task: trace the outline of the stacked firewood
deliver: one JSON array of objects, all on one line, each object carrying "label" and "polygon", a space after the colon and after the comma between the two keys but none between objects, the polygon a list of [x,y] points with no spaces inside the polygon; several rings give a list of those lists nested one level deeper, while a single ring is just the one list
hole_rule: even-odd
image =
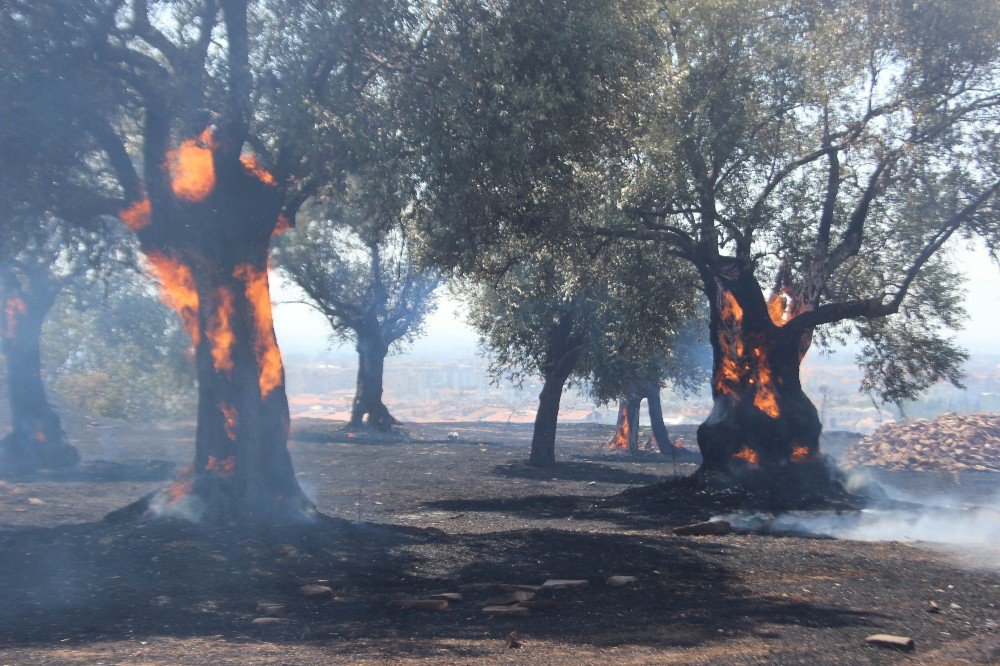
[{"label": "stacked firewood", "polygon": [[957,472],[962,471],[981,471],[1000,472],[1000,414],[981,413],[964,415],[948,413],[933,419],[924,419],[895,423],[884,426],[871,435],[855,443],[848,452],[848,463],[895,469],[927,470]]}]

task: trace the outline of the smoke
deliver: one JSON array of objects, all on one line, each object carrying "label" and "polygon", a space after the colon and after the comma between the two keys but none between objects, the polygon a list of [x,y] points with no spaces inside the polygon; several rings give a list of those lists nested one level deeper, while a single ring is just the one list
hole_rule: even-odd
[{"label": "smoke", "polygon": [[858,475],[848,479],[848,487],[856,489],[875,490],[871,507],[856,511],[827,512],[819,511],[788,512],[775,515],[758,513],[735,513],[712,518],[730,521],[735,531],[778,535],[844,539],[862,541],[893,541],[913,543],[953,555],[958,564],[976,568],[1000,569],[1000,491],[978,498],[973,505],[967,498],[944,492],[919,493],[876,482],[870,477]]}]

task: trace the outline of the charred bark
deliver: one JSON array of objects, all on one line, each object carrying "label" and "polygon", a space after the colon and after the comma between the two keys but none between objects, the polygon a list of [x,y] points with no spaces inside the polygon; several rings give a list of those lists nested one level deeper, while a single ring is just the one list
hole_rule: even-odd
[{"label": "charred bark", "polygon": [[544,377],[543,387],[539,396],[539,406],[535,417],[529,464],[536,467],[550,467],[555,465],[555,441],[561,397],[566,383],[575,368],[580,351],[577,346],[563,354]]},{"label": "charred bark", "polygon": [[660,393],[660,386],[653,384],[648,387],[646,392],[647,408],[649,413],[652,433],[655,441],[661,453],[666,454],[672,454],[674,448],[669,436],[669,432],[663,419],[663,414]]},{"label": "charred bark", "polygon": [[316,510],[298,486],[287,447],[289,414],[282,361],[273,330],[267,268],[269,242],[279,222],[283,196],[269,174],[228,146],[217,146],[208,129],[197,142],[188,141],[172,154],[172,180],[167,187],[151,188],[150,197],[121,215],[136,232],[154,274],[162,283],[164,300],[179,312],[194,344],[199,391],[194,461],[172,485],[148,499],[146,514],[210,522],[268,522],[310,519]]},{"label": "charred bark", "polygon": [[58,416],[48,400],[41,374],[40,342],[43,323],[55,300],[59,288],[44,274],[26,275],[22,288],[9,288],[3,294],[2,347],[6,361],[7,380],[12,426],[10,433],[0,441],[0,471],[21,473],[74,466],[80,461],[79,453],[67,440]]},{"label": "charred bark", "polygon": [[365,427],[386,432],[399,422],[391,415],[382,398],[383,394],[384,362],[389,348],[374,334],[359,335],[357,344],[358,358],[358,369],[355,394],[352,404],[351,417],[347,428],[354,429]]},{"label": "charred bark", "polygon": [[701,472],[727,475],[738,482],[753,481],[788,487],[789,491],[822,494],[834,488],[835,483],[819,451],[820,422],[815,408],[802,389],[799,373],[805,347],[801,334],[784,328],[781,320],[773,321],[756,279],[748,272],[729,279],[719,279],[708,284],[711,306],[711,340],[713,352],[713,408],[708,418],[699,426],[697,437],[703,460]]},{"label": "charred bark", "polygon": [[624,400],[620,401],[619,406],[615,433],[611,440],[611,447],[616,448],[625,448],[630,455],[637,455],[639,451],[639,413],[642,399],[642,395],[633,391],[628,394]]}]

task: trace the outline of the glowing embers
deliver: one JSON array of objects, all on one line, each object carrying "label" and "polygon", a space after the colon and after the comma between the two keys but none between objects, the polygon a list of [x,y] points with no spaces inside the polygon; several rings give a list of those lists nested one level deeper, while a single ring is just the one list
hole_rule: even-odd
[{"label": "glowing embers", "polygon": [[233,312],[233,294],[231,290],[225,287],[219,287],[214,292],[215,308],[209,319],[206,333],[210,346],[214,369],[227,375],[231,373],[233,365],[232,354],[232,349],[235,343],[235,338],[231,324]]},{"label": "glowing embers", "polygon": [[182,263],[159,253],[150,253],[146,256],[150,263],[153,274],[161,284],[161,298],[165,304],[177,311],[180,315],[195,347],[199,344],[200,339],[199,312],[199,299],[191,269]]},{"label": "glowing embers", "polygon": [[207,461],[205,470],[213,472],[222,476],[231,477],[235,472],[236,460],[235,456],[231,455],[223,459],[219,459],[214,456],[209,455]]},{"label": "glowing embers", "polygon": [[226,403],[221,403],[221,410],[223,414],[223,425],[226,436],[232,441],[236,441],[236,429],[238,413],[234,406]]},{"label": "glowing embers", "polygon": [[753,392],[753,404],[761,412],[772,418],[778,418],[780,414],[770,363],[764,344],[747,344],[744,338],[743,309],[729,291],[722,291],[720,299],[720,319],[719,344],[722,354],[716,378],[716,389],[739,400],[747,389]]},{"label": "glowing embers", "polygon": [[190,465],[185,465],[178,476],[167,490],[165,499],[167,505],[173,504],[190,494],[194,485],[194,478],[193,467]]},{"label": "glowing embers", "polygon": [[749,465],[757,465],[759,462],[759,457],[756,451],[745,445],[743,448],[732,455],[732,459],[741,461]]},{"label": "glowing embers", "polygon": [[240,155],[240,161],[244,169],[250,174],[266,185],[275,186],[276,182],[275,178],[257,161],[256,157],[253,153],[245,152]]},{"label": "glowing embers", "polygon": [[16,331],[19,318],[26,313],[26,307],[24,301],[18,297],[14,296],[8,298],[4,306],[4,316],[3,337],[9,340],[14,338]]},{"label": "glowing embers", "polygon": [[171,177],[171,188],[177,197],[195,202],[204,200],[212,191],[215,185],[214,150],[217,146],[210,128],[206,128],[197,138],[184,140],[176,150],[170,152],[168,156],[168,165]]},{"label": "glowing embers", "polygon": [[291,228],[291,223],[287,216],[286,217],[283,213],[278,216],[276,224],[272,232],[272,237],[278,236]]},{"label": "glowing embers", "polygon": [[151,201],[147,198],[132,203],[129,207],[120,211],[118,216],[127,227],[135,233],[145,228],[150,224],[152,211],[151,206]]},{"label": "glowing embers", "polygon": [[253,313],[255,334],[254,345],[259,367],[259,382],[261,397],[265,398],[277,387],[283,384],[283,369],[281,357],[274,334],[267,271],[259,269],[250,264],[240,264],[234,271],[233,276],[245,283],[245,293]]},{"label": "glowing embers", "polygon": [[808,447],[804,446],[797,446],[793,448],[791,456],[791,461],[795,463],[804,462],[811,459],[812,455]]}]

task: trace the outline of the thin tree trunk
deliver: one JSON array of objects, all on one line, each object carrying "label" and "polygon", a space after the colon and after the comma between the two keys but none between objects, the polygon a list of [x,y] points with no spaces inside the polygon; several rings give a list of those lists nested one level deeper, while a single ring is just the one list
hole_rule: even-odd
[{"label": "thin tree trunk", "polygon": [[770,319],[760,287],[752,276],[745,275],[739,279],[709,284],[711,306],[711,338],[713,353],[713,410],[698,430],[698,442],[703,458],[702,472],[723,472],[743,479],[750,473],[776,479],[794,477],[808,481],[814,491],[821,492],[830,487],[831,479],[828,469],[819,456],[819,437],[821,426],[816,409],[802,390],[799,374],[802,346],[800,337],[789,335]]},{"label": "thin tree trunk", "polygon": [[77,450],[68,443],[59,418],[48,400],[42,379],[40,347],[42,325],[55,300],[58,289],[44,274],[23,276],[29,281],[22,289],[8,287],[3,294],[2,348],[6,359],[7,382],[12,424],[11,432],[0,441],[0,470],[8,472],[30,472],[45,468],[49,469],[73,466],[81,460]]},{"label": "thin tree trunk", "polygon": [[647,408],[649,413],[653,437],[661,453],[669,455],[672,451],[673,447],[667,427],[664,421],[660,395],[660,387],[654,384],[648,387],[646,392]]},{"label": "thin tree trunk", "polygon": [[374,336],[359,334],[357,346],[358,356],[358,369],[355,395],[352,404],[351,418],[349,424],[349,428],[358,428],[366,425],[370,428],[382,431],[390,430],[398,422],[391,414],[383,402],[384,363],[388,350],[386,346]]},{"label": "thin tree trunk", "polygon": [[535,419],[529,459],[529,464],[538,467],[552,467],[555,463],[555,441],[561,397],[566,382],[568,378],[568,373],[554,373],[545,378],[539,397],[539,404]]}]

